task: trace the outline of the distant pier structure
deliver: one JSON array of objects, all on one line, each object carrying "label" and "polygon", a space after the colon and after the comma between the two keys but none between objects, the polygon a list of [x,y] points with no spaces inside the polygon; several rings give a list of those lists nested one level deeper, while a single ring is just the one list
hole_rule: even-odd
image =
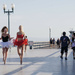
[{"label": "distant pier structure", "polygon": [[69,37],[71,38],[73,33],[75,32],[75,31],[71,30],[72,31],[69,31],[70,33]]}]

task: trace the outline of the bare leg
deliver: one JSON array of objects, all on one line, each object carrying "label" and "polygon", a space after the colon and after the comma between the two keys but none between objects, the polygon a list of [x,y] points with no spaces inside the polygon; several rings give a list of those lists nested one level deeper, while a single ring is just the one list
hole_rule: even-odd
[{"label": "bare leg", "polygon": [[21,54],[20,64],[22,64],[23,55],[24,45],[22,45]]},{"label": "bare leg", "polygon": [[26,44],[25,47],[25,51],[26,53],[27,48]]},{"label": "bare leg", "polygon": [[4,63],[5,65],[5,60],[6,52],[6,48],[4,48]]},{"label": "bare leg", "polygon": [[55,43],[53,47],[55,48]]},{"label": "bare leg", "polygon": [[5,53],[5,58],[4,65],[6,62],[7,56],[8,48],[6,48]]},{"label": "bare leg", "polygon": [[21,55],[20,51],[21,47],[17,47],[17,51],[20,58],[20,63],[21,61]]},{"label": "bare leg", "polygon": [[50,45],[52,49],[52,44],[50,44]]},{"label": "bare leg", "polygon": [[20,57],[19,47],[17,47],[17,52]]},{"label": "bare leg", "polygon": [[21,52],[22,56],[23,59],[23,54],[24,46],[23,44]]},{"label": "bare leg", "polygon": [[4,60],[4,52],[5,48],[3,48],[3,53],[2,51],[3,55],[3,62]]}]

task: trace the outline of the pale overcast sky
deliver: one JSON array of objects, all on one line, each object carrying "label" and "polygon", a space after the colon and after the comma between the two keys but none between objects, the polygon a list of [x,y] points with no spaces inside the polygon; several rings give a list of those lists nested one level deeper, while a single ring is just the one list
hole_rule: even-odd
[{"label": "pale overcast sky", "polygon": [[62,32],[65,31],[67,32],[67,35],[69,35],[69,30],[73,29],[71,28],[75,29],[75,0],[0,0],[0,31],[2,27],[6,25],[7,27],[8,25],[7,21],[8,22],[7,14],[4,14],[4,13],[2,8],[4,3],[5,4],[7,5],[7,9],[11,9],[11,4],[14,3],[15,5],[15,9],[13,15],[12,13],[10,17],[11,21],[11,36],[15,36],[14,37],[16,36],[16,32],[18,31],[18,27],[19,25],[23,25],[24,31],[27,36],[28,36],[29,40],[40,41],[48,41],[49,37],[49,26],[51,29],[51,35],[53,39],[55,37],[56,38],[60,37]]}]

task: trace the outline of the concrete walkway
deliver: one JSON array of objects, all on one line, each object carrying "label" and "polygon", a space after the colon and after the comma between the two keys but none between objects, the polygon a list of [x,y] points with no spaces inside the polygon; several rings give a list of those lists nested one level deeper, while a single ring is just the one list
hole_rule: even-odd
[{"label": "concrete walkway", "polygon": [[75,60],[73,60],[72,51],[73,50],[69,49],[68,58],[67,62],[65,59],[61,60],[59,56],[60,56],[60,50],[58,49],[41,49],[31,50],[27,50],[27,53],[24,52],[23,65],[20,65],[20,61],[19,63],[20,60],[18,54],[17,56],[17,52],[16,48],[12,48],[10,53],[10,50],[9,49],[7,61],[5,66],[3,63],[2,58],[2,51],[0,48],[0,75],[75,75]]}]

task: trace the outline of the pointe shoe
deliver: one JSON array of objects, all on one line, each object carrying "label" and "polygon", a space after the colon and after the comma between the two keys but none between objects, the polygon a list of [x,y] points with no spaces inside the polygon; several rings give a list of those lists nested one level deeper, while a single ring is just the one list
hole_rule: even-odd
[{"label": "pointe shoe", "polygon": [[19,53],[20,59],[20,63],[22,66],[22,55],[23,54]]}]

